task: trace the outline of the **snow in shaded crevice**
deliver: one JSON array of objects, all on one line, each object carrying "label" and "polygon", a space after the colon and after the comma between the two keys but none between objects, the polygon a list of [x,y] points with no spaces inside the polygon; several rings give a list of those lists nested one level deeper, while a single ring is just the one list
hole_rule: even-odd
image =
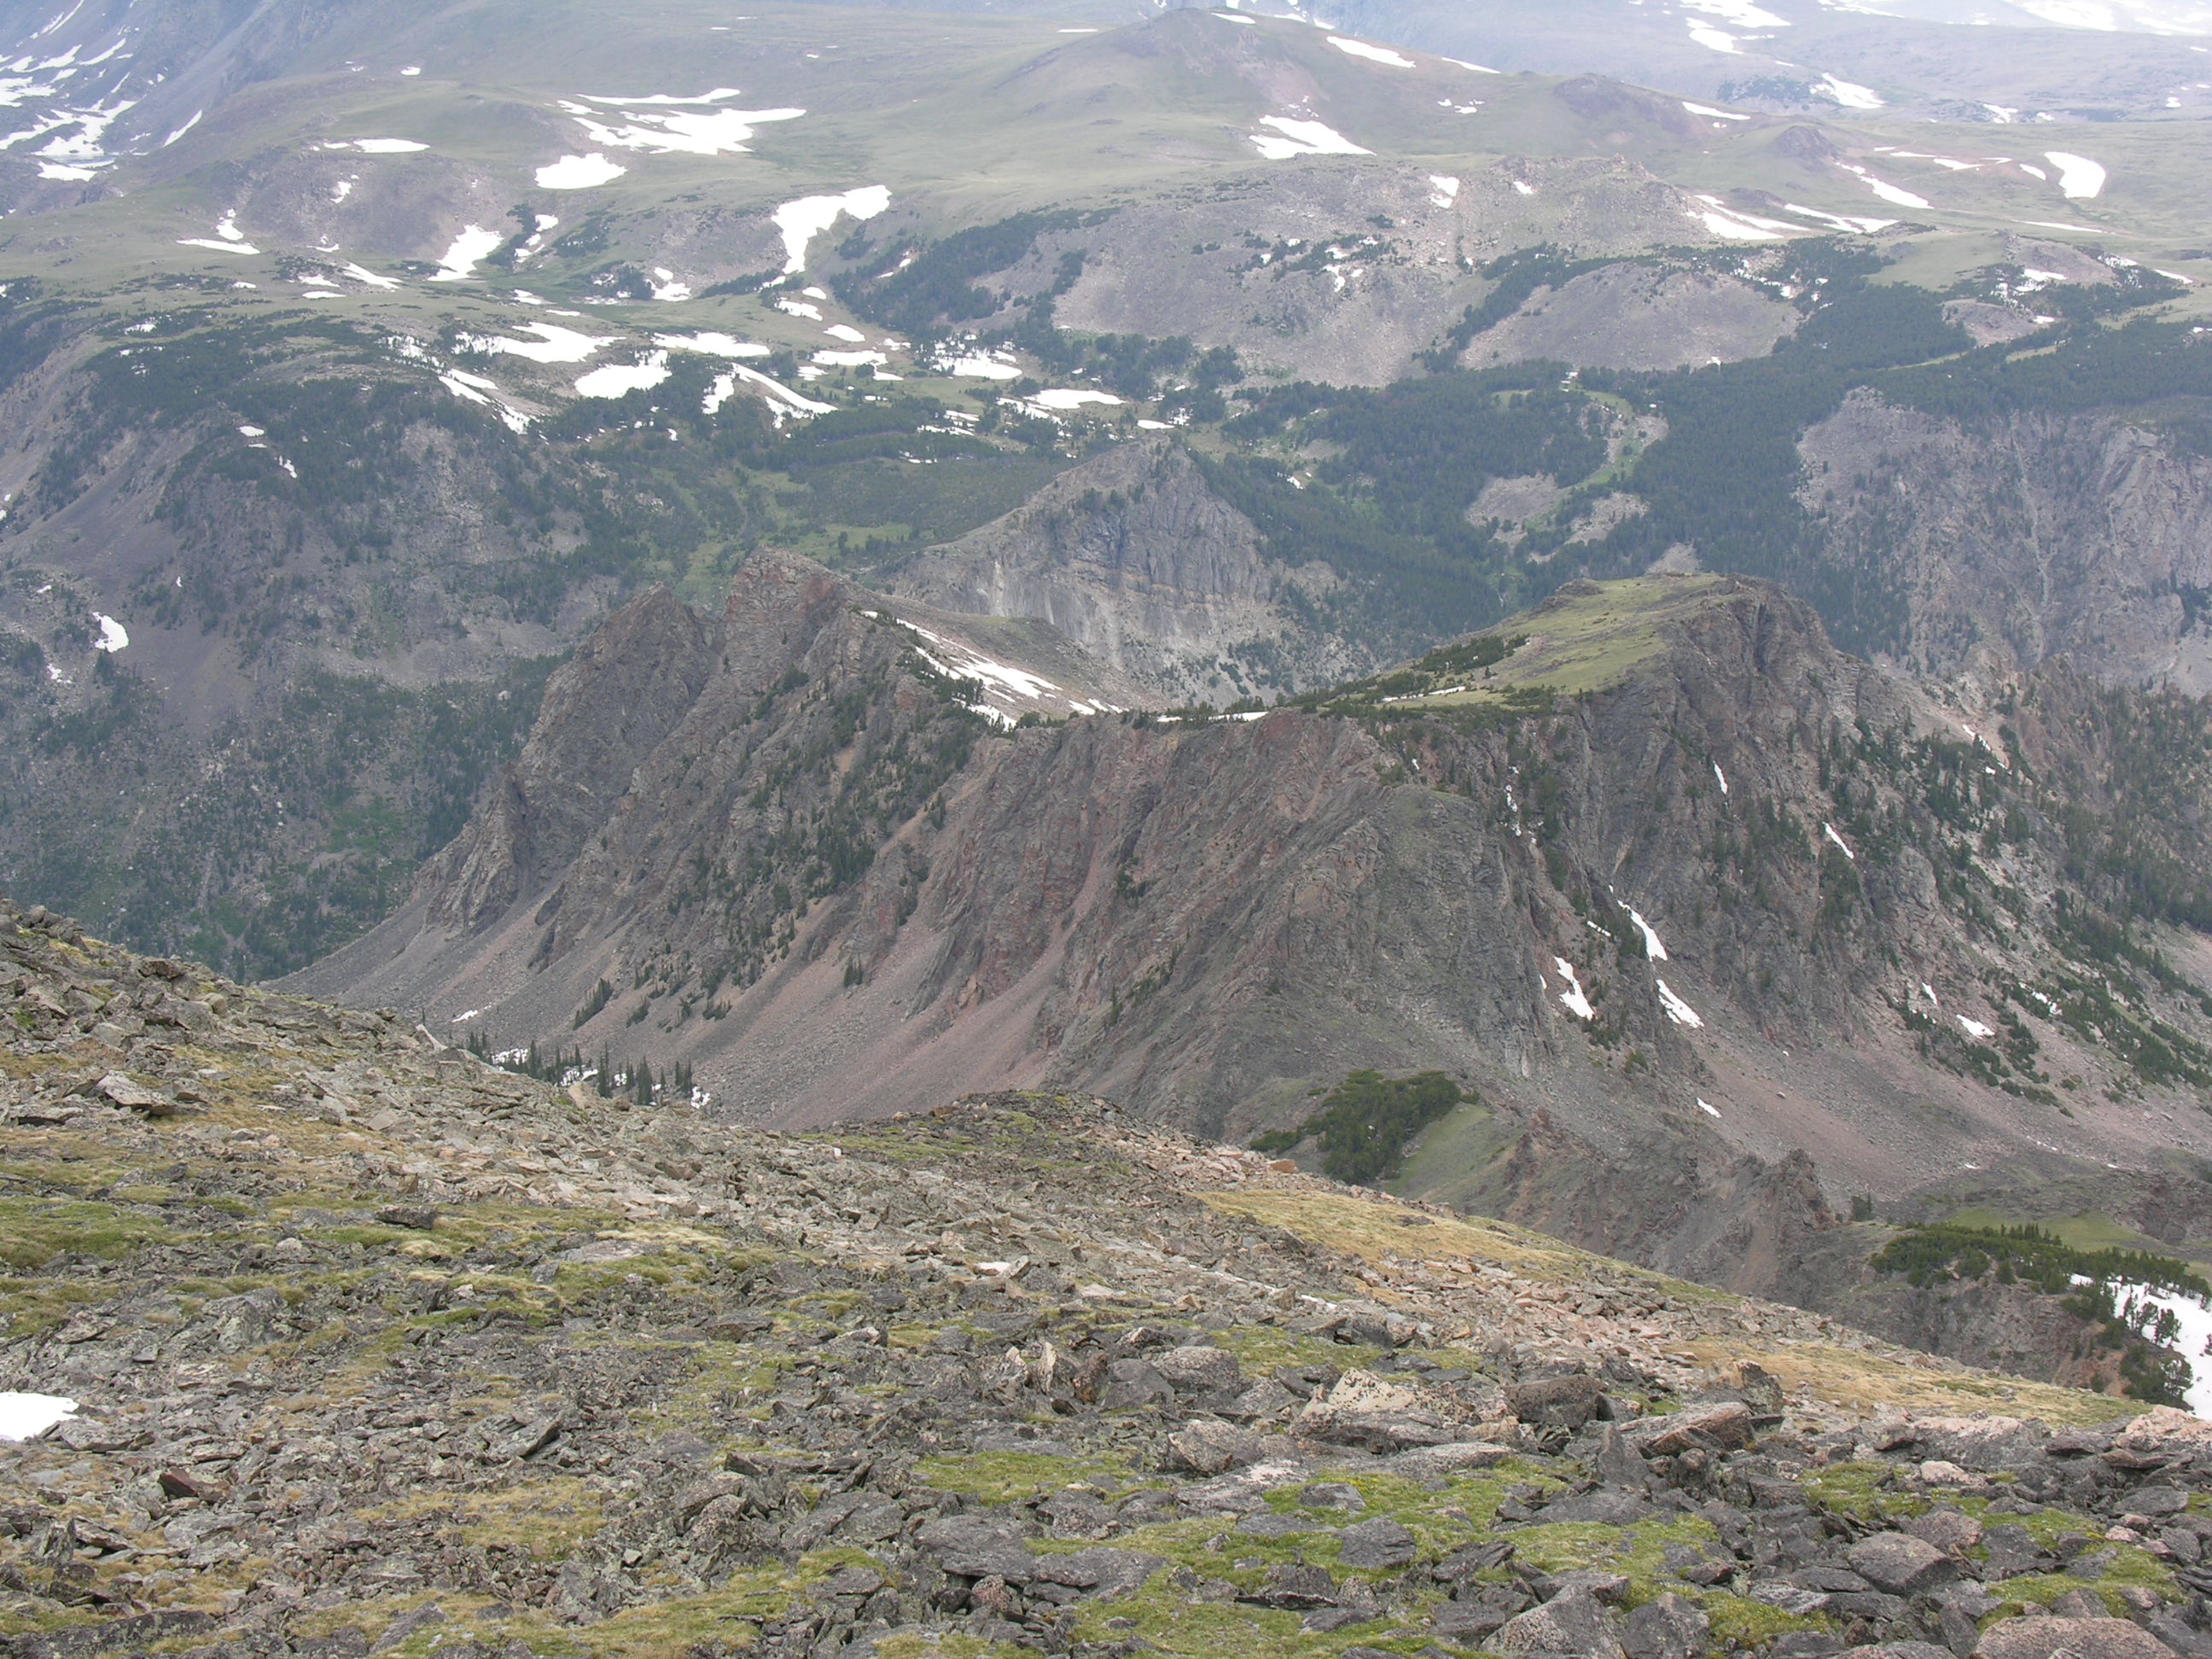
[{"label": "snow in shaded crevice", "polygon": [[1586,1021],[1594,1018],[1594,1009],[1581,985],[1574,966],[1563,957],[1554,957],[1555,968],[1566,984],[1567,989],[1559,994],[1559,1000],[1571,1013]]},{"label": "snow in shaded crevice", "polygon": [[1630,907],[1628,912],[1631,921],[1642,935],[1649,957],[1655,962],[1664,962],[1669,960],[1668,953],[1659,936],[1640,913]]},{"label": "snow in shaded crevice", "polygon": [[1655,982],[1666,1016],[1674,1024],[1692,1030],[1704,1029],[1705,1021],[1687,1003],[1671,989],[1664,979],[1657,979]]}]

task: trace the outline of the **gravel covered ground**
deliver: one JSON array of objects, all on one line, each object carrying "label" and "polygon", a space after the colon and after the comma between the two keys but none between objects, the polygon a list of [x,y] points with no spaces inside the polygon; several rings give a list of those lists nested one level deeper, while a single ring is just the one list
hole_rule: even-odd
[{"label": "gravel covered ground", "polygon": [[0,1651],[11,1655],[921,1655],[1689,1656],[1754,1650],[1802,1659],[1881,1644],[1899,1657],[2212,1659],[2212,1423],[1985,1375],[1886,1346],[1824,1319],[1678,1282],[1510,1228],[1403,1205],[1152,1129],[1089,1099],[1000,1096],[817,1136],[781,1137],[509,1077],[386,1018],[272,997],[90,941],[62,920],[1,906],[0,1389],[72,1399],[76,1413],[35,1440],[0,1445]]}]

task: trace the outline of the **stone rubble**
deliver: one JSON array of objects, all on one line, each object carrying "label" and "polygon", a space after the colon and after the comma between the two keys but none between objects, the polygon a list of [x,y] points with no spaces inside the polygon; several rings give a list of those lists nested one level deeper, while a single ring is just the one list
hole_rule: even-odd
[{"label": "stone rubble", "polygon": [[[0,1389],[68,1396],[78,1413],[33,1441],[0,1446],[0,1653],[18,1659],[149,1653],[229,1656],[943,1655],[1588,1655],[1659,1659],[1722,1652],[1923,1659],[2212,1659],[2212,1423],[2044,1389],[2063,1422],[1973,1414],[1993,1382],[1791,1310],[1761,1305],[1164,1133],[1091,1099],[1002,1095],[817,1136],[784,1137],[509,1076],[398,1022],[277,997],[91,941],[61,918],[1,905]],[[1747,1358],[1753,1344],[1952,1400],[1952,1411],[1864,1408]]]}]

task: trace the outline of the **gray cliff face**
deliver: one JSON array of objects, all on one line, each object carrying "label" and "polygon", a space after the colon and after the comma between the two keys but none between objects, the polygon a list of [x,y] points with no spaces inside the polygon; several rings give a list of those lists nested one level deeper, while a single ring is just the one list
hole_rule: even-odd
[{"label": "gray cliff face", "polygon": [[1212,492],[1187,451],[1164,436],[1119,446],[1064,473],[1013,513],[903,563],[885,582],[889,591],[959,612],[1040,619],[1170,702],[1229,702],[1262,685],[1297,690],[1353,677],[1378,665],[1357,647],[1302,622],[1294,601],[1319,599],[1335,590],[1340,579],[1321,563],[1294,568],[1268,556],[1252,522]]},{"label": "gray cliff face", "polygon": [[1899,659],[1927,672],[1950,672],[1978,665],[2029,670],[2063,654],[2081,672],[2109,684],[2161,684],[2201,696],[2212,690],[2212,632],[2201,619],[2203,597],[2212,589],[2212,459],[2192,452],[2149,421],[2107,411],[2074,416],[2014,415],[1975,429],[1892,404],[1863,391],[1802,440],[1804,503],[1818,517],[1826,561],[1869,572],[1898,592],[1903,620],[1892,647]]}]

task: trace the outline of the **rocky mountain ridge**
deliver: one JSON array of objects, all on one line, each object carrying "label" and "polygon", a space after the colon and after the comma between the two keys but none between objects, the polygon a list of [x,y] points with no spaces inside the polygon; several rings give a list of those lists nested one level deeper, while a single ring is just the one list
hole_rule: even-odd
[{"label": "rocky mountain ridge", "polygon": [[1821,1317],[1682,1284],[1512,1228],[1341,1188],[1061,1095],[1003,1096],[802,1138],[732,1127],[665,1094],[637,1102],[502,1073],[386,1014],[329,1009],[114,950],[43,911],[3,907],[0,1201],[10,1220],[0,1382],[48,1407],[41,1433],[0,1449],[0,1636],[16,1659],[167,1651],[199,1656],[871,1654],[890,1659],[985,1647],[1079,1656],[1443,1652],[1822,1656],[1906,1641],[1969,1659],[2051,1654],[2197,1659],[2205,1643],[2212,1452],[2203,1422],[1905,1354]]},{"label": "rocky mountain ridge", "polygon": [[[1144,1116],[1239,1140],[1290,1121],[1309,1095],[1359,1069],[1448,1071],[1479,1098],[1426,1133],[1407,1168],[1415,1189],[1741,1290],[1770,1291],[1847,1194],[1895,1197],[1966,1164],[2003,1170],[2044,1158],[2150,1171],[2206,1155],[2188,956],[2127,956],[2053,897],[2093,833],[2143,882],[2186,881],[2191,843],[2141,841],[2137,740],[2177,769],[2191,727],[2124,739],[2125,708],[2061,677],[1971,715],[1829,647],[1806,608],[1767,586],[1713,577],[1578,585],[1511,628],[1383,678],[1228,720],[1086,714],[1006,730],[970,714],[876,599],[802,560],[757,559],[714,628],[665,599],[640,602],[555,682],[525,755],[392,921],[295,983],[362,1004],[396,1003],[485,1047],[684,1061],[724,1111],[787,1124],[918,1109],[958,1092],[1042,1085],[1110,1096]],[[2055,826],[2070,805],[2075,855]]]}]

